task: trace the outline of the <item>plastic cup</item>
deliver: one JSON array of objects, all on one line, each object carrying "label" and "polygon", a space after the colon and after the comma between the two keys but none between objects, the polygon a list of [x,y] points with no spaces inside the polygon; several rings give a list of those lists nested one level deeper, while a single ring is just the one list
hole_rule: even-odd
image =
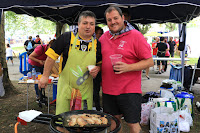
[{"label": "plastic cup", "polygon": [[95,66],[96,65],[88,65],[88,70],[91,71]]},{"label": "plastic cup", "polygon": [[[115,55],[111,55],[110,57],[113,68],[115,67],[113,66],[117,63],[115,62],[121,62],[122,60],[122,56],[124,55],[118,54],[113,54]],[[117,71],[113,69],[114,72],[119,72]]]},{"label": "plastic cup", "polygon": [[40,80],[42,76],[42,74],[38,75],[38,80]]}]

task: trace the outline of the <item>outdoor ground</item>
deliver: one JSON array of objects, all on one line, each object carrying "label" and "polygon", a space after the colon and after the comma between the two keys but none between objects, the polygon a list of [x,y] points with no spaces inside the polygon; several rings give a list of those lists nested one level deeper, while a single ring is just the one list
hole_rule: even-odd
[{"label": "outdoor ground", "polygon": [[[19,72],[19,62],[18,58],[14,58],[14,66],[12,66],[10,62],[8,62],[9,74],[13,84],[16,88],[12,93],[8,94],[4,97],[0,98],[0,117],[1,115],[0,124],[0,133],[13,133],[14,131],[14,126],[16,122],[16,116],[18,116],[18,113],[22,111],[26,110],[26,90],[27,86],[22,84],[18,84],[18,79],[23,76]],[[151,91],[158,91],[161,84],[162,80],[170,78],[169,77],[169,73],[170,65],[167,72],[160,75],[153,74],[157,71],[153,71],[151,67],[150,72],[150,80],[147,80],[143,73],[142,82],[142,87],[143,93]],[[31,122],[27,124],[27,126],[22,125],[18,125],[18,133],[48,133],[49,131],[49,126],[47,125],[40,124]],[[43,106],[41,109],[35,101],[35,94],[34,87],[32,84],[29,89],[29,109],[32,109],[40,111],[46,114],[48,112],[47,107]],[[191,129],[190,133],[200,133],[200,111],[199,113],[194,105],[194,109],[193,126]],[[200,94],[199,92],[200,88],[200,84],[196,84],[193,88],[194,92],[195,92],[194,96],[195,96],[193,104],[197,101],[200,101]],[[126,124],[123,121],[123,133],[129,133],[129,131]],[[149,129],[149,126],[142,126],[143,131],[144,133],[148,133]],[[54,114],[55,110],[55,106],[53,105],[51,106],[50,107],[50,114]],[[52,90],[51,88],[50,95],[51,100],[52,98]],[[45,94],[48,95],[48,93]]]}]

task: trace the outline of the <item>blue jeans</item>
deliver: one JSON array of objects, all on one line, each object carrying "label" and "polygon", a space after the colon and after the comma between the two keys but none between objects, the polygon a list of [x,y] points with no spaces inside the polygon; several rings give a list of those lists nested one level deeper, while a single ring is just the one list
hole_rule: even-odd
[{"label": "blue jeans", "polygon": [[[44,67],[33,66],[32,64],[32,69],[34,67],[36,71],[37,72],[41,72],[39,73],[43,74],[43,71]],[[39,97],[40,90],[39,92],[38,84],[33,85],[35,86],[36,97]]]}]

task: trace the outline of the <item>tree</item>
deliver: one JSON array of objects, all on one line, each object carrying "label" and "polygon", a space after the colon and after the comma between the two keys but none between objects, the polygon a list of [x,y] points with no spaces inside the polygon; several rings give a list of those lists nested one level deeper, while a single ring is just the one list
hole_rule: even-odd
[{"label": "tree", "polygon": [[36,18],[31,16],[25,15],[19,15],[11,11],[6,11],[5,14],[5,28],[6,34],[8,34],[8,32],[11,37],[14,35],[28,35],[26,36],[37,34],[50,34],[54,35],[56,30],[56,23],[42,18]]},{"label": "tree", "polygon": [[177,29],[177,24],[173,23],[165,23],[166,29],[169,31],[173,31]]},{"label": "tree", "polygon": [[9,78],[8,71],[7,63],[6,62],[5,47],[5,38],[4,23],[4,14],[3,12],[1,18],[0,31],[0,35],[1,33],[0,40],[0,60],[1,58],[0,63],[2,64],[3,70],[3,76],[4,74],[3,79],[3,83],[5,90],[5,92],[9,92],[7,91],[14,89],[14,87]]},{"label": "tree", "polygon": [[149,24],[143,25],[145,24],[137,24],[138,27],[140,31],[143,35],[148,32],[151,27],[151,25]]}]

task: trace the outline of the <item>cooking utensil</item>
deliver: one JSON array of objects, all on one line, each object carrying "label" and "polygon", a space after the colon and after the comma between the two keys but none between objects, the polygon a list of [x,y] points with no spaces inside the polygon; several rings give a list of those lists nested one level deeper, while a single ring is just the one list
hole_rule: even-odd
[{"label": "cooking utensil", "polygon": [[[116,128],[112,131],[109,132],[112,133],[116,133],[120,130],[121,126],[121,125],[118,119],[113,116],[99,111],[91,110],[74,110],[76,111],[71,111],[63,113],[58,115],[46,114],[42,114],[34,119],[32,122],[44,124],[46,124],[50,126],[50,131],[54,133],[59,133],[61,132],[56,129],[57,126],[62,127],[73,133],[79,133],[77,132],[86,133],[95,133],[100,132],[104,130],[110,126],[111,124],[111,120],[114,120],[116,124]],[[68,120],[71,115],[75,115],[82,114],[84,113],[89,114],[95,114],[103,116],[106,115],[106,117],[108,120],[108,124],[104,125],[94,125],[83,127],[77,127],[79,126],[72,127],[68,126],[67,120]]]}]

